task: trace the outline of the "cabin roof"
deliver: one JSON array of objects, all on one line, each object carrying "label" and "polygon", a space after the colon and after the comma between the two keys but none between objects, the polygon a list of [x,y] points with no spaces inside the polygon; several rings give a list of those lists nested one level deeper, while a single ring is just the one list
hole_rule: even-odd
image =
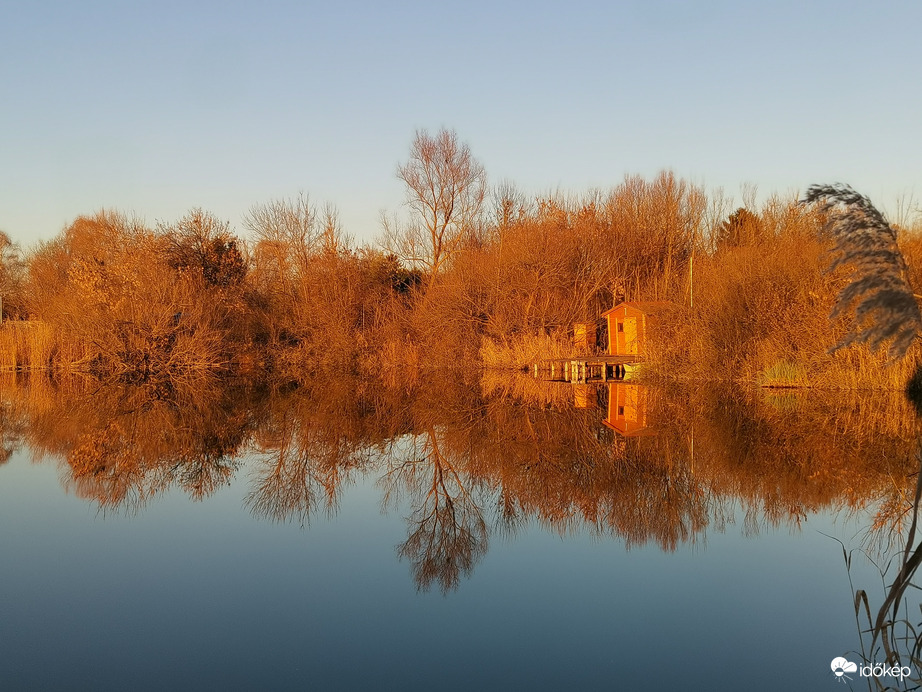
[{"label": "cabin roof", "polygon": [[657,314],[665,310],[675,307],[674,303],[670,301],[629,301],[620,303],[602,314],[601,317],[606,317],[623,307],[631,308],[648,315]]}]

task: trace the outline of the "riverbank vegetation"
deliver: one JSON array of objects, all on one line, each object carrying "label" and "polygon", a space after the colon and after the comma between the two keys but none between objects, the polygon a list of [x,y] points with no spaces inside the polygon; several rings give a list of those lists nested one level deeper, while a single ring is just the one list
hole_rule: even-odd
[{"label": "riverbank vegetation", "polygon": [[[120,212],[102,211],[74,220],[58,237],[23,254],[5,237],[0,251],[4,325],[0,329],[0,369],[85,371],[139,382],[164,377],[193,381],[211,372],[244,373],[255,379],[302,379],[324,371],[379,378],[390,384],[410,386],[425,368],[461,365],[520,368],[538,359],[571,353],[573,323],[601,324],[600,314],[622,300],[670,301],[675,308],[664,313],[649,345],[650,372],[664,378],[730,380],[766,385],[835,388],[903,388],[920,355],[916,346],[898,364],[884,367],[885,358],[857,345],[830,352],[850,329],[850,315],[828,318],[850,273],[847,266],[830,271],[832,241],[826,229],[827,210],[777,195],[758,205],[750,198],[735,210],[723,196],[664,172],[650,179],[630,175],[612,189],[575,196],[528,197],[508,183],[489,189],[483,167],[453,132],[418,133],[407,160],[396,169],[408,192],[404,213],[385,218],[379,240],[359,246],[346,234],[333,207],[318,208],[305,197],[254,206],[239,230],[199,209],[174,222],[148,225]],[[922,222],[909,214],[895,226],[911,285],[922,282]]]}]

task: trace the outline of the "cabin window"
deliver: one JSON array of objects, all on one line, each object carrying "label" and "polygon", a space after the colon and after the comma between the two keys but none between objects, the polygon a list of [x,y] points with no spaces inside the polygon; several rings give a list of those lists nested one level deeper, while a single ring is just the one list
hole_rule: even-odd
[{"label": "cabin window", "polygon": [[619,406],[618,409],[618,414],[619,416],[623,416],[624,414],[624,406]]},{"label": "cabin window", "polygon": [[617,331],[620,332],[624,332],[624,324],[619,322],[617,326]]}]

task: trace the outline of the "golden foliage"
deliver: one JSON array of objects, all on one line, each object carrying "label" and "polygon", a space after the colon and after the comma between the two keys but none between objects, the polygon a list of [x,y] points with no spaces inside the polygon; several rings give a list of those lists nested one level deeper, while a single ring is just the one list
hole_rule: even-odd
[{"label": "golden foliage", "polygon": [[[859,345],[830,353],[852,327],[844,316],[830,321],[829,314],[849,277],[846,267],[829,273],[831,243],[823,209],[775,196],[757,208],[751,201],[728,216],[722,199],[665,171],[652,179],[629,177],[611,190],[577,197],[551,196],[530,200],[507,184],[496,191],[492,222],[478,214],[482,171],[457,142],[421,136],[417,144],[444,148],[459,160],[425,159],[402,169],[410,184],[454,161],[472,175],[471,218],[438,216],[437,222],[453,239],[420,267],[412,267],[393,254],[351,246],[332,207],[318,209],[305,197],[254,207],[245,221],[252,243],[235,238],[227,224],[200,210],[153,230],[121,214],[105,211],[75,220],[60,237],[39,247],[28,259],[27,298],[32,325],[0,328],[0,367],[10,369],[45,367],[80,369],[137,379],[218,370],[303,379],[320,372],[359,374],[410,387],[429,368],[456,367],[523,368],[545,359],[570,356],[573,324],[603,325],[600,315],[621,300],[669,300],[677,307],[652,326],[646,372],[657,377],[844,388],[902,388],[918,362],[918,347],[892,368]],[[903,230],[899,237],[910,284],[919,280],[922,249],[918,234]]]}]

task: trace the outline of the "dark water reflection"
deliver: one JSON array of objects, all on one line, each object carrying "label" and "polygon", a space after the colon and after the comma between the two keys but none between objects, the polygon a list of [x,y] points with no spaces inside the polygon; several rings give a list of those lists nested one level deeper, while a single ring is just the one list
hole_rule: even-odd
[{"label": "dark water reflection", "polygon": [[23,449],[46,463],[59,462],[63,486],[108,516],[140,516],[176,490],[204,503],[228,486],[244,484],[244,510],[263,522],[307,526],[339,513],[345,491],[358,486],[374,488],[377,507],[403,518],[406,538],[395,548],[396,558],[408,564],[418,590],[457,594],[498,540],[508,546],[535,525],[564,537],[583,535],[669,553],[738,524],[744,537],[781,529],[797,531],[811,515],[858,517],[860,533],[853,543],[883,560],[904,544],[919,465],[915,413],[902,397],[884,394],[740,390],[698,387],[670,391],[621,383],[598,387],[577,387],[488,374],[433,372],[409,390],[341,378],[276,385],[211,381],[150,383],[128,386],[81,379],[9,378],[2,383],[2,460]]}]

